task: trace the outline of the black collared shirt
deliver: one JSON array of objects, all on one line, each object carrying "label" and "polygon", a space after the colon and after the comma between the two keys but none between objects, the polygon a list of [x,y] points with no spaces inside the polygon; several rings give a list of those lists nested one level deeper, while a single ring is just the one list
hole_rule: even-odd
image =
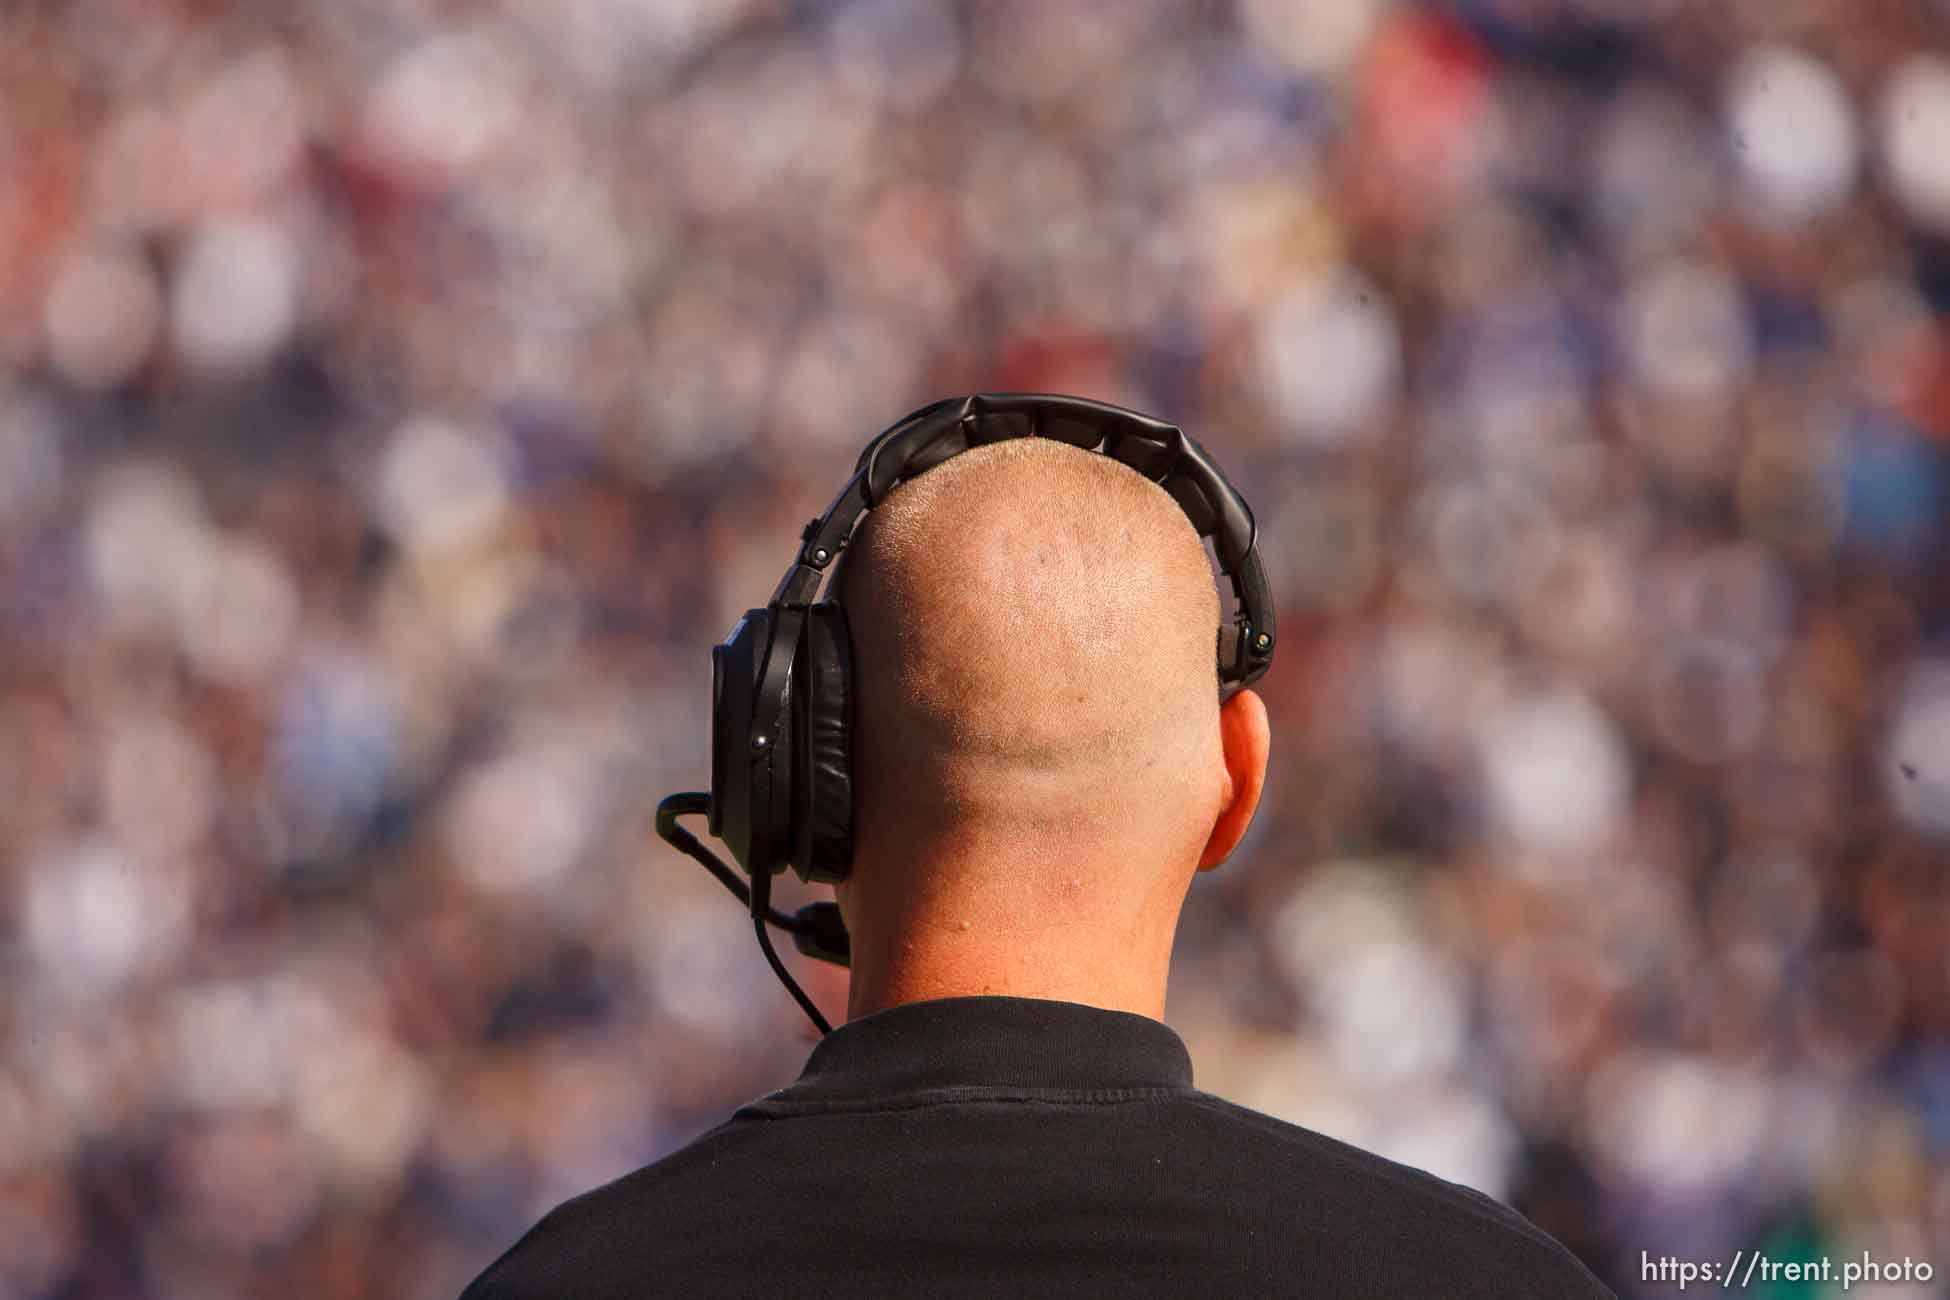
[{"label": "black collared shirt", "polygon": [[845,1024],[817,1046],[798,1082],[750,1105],[681,1151],[557,1208],[475,1282],[462,1300],[611,1300],[650,1296],[1179,1297],[1592,1298],[1611,1295],[1556,1241],[1488,1197],[1194,1090],[1187,1049],[1168,1026],[1141,1016],[1062,1002],[1004,998],[957,998],[901,1006]]}]

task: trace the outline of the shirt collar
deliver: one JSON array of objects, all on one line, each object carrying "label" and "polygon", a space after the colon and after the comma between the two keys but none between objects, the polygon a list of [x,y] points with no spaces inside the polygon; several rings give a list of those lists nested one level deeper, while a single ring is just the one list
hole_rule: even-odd
[{"label": "shirt collar", "polygon": [[797,1083],[774,1097],[782,1102],[877,1098],[942,1089],[982,1089],[1095,1092],[1134,1089],[1190,1089],[1193,1077],[1190,1056],[1178,1035],[1163,1023],[1141,1015],[1060,1001],[1004,997],[960,997],[904,1004],[848,1022],[818,1043]]}]

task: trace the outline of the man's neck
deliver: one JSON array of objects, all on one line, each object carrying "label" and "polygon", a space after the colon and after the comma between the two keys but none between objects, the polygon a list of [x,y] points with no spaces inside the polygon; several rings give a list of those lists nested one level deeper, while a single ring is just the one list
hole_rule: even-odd
[{"label": "man's neck", "polygon": [[1170,950],[1168,935],[1160,951],[1156,941],[1133,936],[1121,944],[1106,944],[1091,936],[1058,935],[1043,931],[1026,943],[1020,935],[995,936],[925,929],[909,932],[893,944],[856,943],[848,1010],[849,1020],[905,1003],[961,996],[1002,996],[1066,1001],[1163,1019]]}]

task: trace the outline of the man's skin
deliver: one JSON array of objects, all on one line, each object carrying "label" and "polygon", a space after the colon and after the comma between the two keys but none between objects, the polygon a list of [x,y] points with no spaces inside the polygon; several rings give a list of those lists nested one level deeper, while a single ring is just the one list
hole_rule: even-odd
[{"label": "man's skin", "polygon": [[1164,490],[1116,460],[1043,439],[1020,439],[968,451],[898,488],[869,515],[849,548],[835,588],[848,614],[854,647],[856,826],[854,868],[836,894],[853,941],[849,1019],[911,1001],[978,994],[1055,999],[1163,1018],[1170,952],[1181,906],[1195,872],[1219,866],[1243,838],[1262,793],[1270,740],[1265,704],[1249,689],[1220,702],[1214,648],[1221,607],[1211,563],[1186,515]]}]

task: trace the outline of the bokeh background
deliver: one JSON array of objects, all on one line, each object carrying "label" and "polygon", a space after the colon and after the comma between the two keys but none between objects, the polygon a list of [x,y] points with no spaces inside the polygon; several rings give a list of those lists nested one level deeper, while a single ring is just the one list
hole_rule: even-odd
[{"label": "bokeh background", "polygon": [[[823,508],[872,432],[935,396],[987,388],[1078,392],[1159,413],[1199,435],[1249,494],[1281,606],[1272,787],[1246,850],[1192,893],[1169,1008],[1208,1089],[1484,1189],[1556,1232],[1629,1298],[1642,1256],[1862,1251],[1931,1262],[1937,1282],[1874,1295],[1950,1295],[1950,39],[1944,0],[1356,0],[969,4],[760,0],[13,0],[0,8],[0,1297],[450,1296],[553,1203],[663,1154],[798,1071],[811,1033],[762,963],[737,904],[649,833],[656,797],[706,785],[708,646],[773,587],[803,521]],[[815,996],[842,1007],[841,972],[811,969]]]}]

